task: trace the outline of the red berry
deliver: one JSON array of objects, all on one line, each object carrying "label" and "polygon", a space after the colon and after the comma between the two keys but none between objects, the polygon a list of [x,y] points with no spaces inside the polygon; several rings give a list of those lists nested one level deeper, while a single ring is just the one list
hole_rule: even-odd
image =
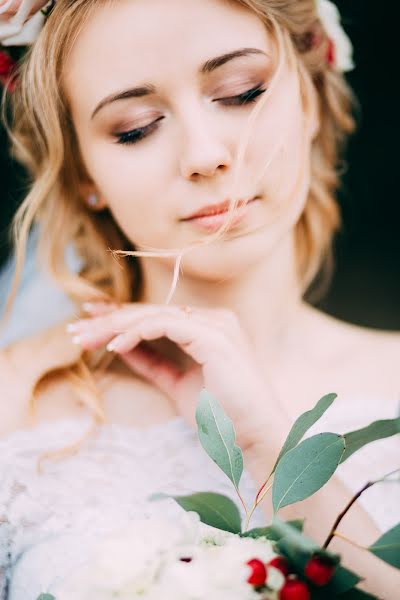
[{"label": "red berry", "polygon": [[305,567],[305,576],[317,586],[321,586],[325,585],[329,582],[333,575],[335,570],[335,566],[329,558],[323,557],[312,557],[307,563]]},{"label": "red berry", "polygon": [[265,584],[267,576],[267,571],[265,565],[261,560],[255,558],[250,560],[246,564],[250,566],[251,570],[251,573],[247,580],[247,582],[255,586],[261,586]]},{"label": "red berry", "polygon": [[290,571],[289,563],[288,562],[285,558],[280,556],[277,556],[270,560],[268,564],[269,565],[279,570],[282,574],[286,576],[289,575]]},{"label": "red berry", "polygon": [[281,589],[279,593],[279,600],[310,600],[310,593],[307,585],[303,582],[297,579],[287,579],[285,583]]}]

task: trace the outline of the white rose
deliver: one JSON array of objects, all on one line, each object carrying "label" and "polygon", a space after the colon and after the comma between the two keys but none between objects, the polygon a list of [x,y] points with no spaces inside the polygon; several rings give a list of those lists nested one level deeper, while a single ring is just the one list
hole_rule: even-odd
[{"label": "white rose", "polygon": [[23,0],[20,5],[15,15],[10,18],[1,15],[2,12],[9,8],[10,2],[5,4],[0,10],[0,42],[5,46],[18,45],[30,45],[36,40],[43,26],[45,18],[43,14],[39,11],[28,19],[28,17],[34,5],[36,0]]},{"label": "white rose", "polygon": [[162,567],[163,563],[169,561],[171,555],[175,562],[182,556],[195,549],[200,538],[199,527],[199,517],[196,512],[182,512],[179,519],[168,520],[159,516],[152,516],[147,519],[134,521],[120,531],[103,539],[96,550],[92,559],[60,586],[56,594],[57,600],[85,600],[95,597],[100,600],[111,598],[118,592],[120,598],[132,598],[141,595],[153,585],[157,574]]},{"label": "white rose", "polygon": [[194,549],[191,563],[177,562],[165,565],[161,574],[155,586],[146,596],[149,600],[158,599],[161,593],[164,600],[207,600],[211,598],[215,600],[256,600],[259,596],[247,582],[247,576],[248,567],[244,564],[231,564],[228,571],[223,560],[225,548],[220,546],[204,546]]},{"label": "white rose", "polygon": [[350,39],[345,32],[341,24],[340,12],[334,3],[329,0],[316,0],[318,14],[326,32],[333,42],[335,47],[336,62],[335,67],[339,70],[345,72],[354,69],[353,54],[353,47]]}]

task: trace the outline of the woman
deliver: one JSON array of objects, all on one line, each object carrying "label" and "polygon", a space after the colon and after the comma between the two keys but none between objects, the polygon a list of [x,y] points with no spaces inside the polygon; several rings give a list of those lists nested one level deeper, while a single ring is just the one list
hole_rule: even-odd
[{"label": "woman", "polygon": [[[332,236],[341,223],[334,192],[338,184],[337,159],[341,144],[352,130],[351,95],[335,63],[332,46],[312,1],[135,0],[131,1],[59,0],[28,57],[15,93],[14,146],[19,158],[32,171],[32,188],[15,219],[17,262],[21,265],[24,244],[32,219],[41,222],[40,252],[56,280],[76,304],[78,320],[12,345],[1,356],[1,377],[10,400],[1,404],[3,499],[3,561],[11,600],[29,599],[51,587],[87,556],[99,535],[150,509],[146,497],[153,491],[180,493],[209,489],[232,493],[199,447],[193,427],[196,399],[203,386],[219,399],[233,420],[248,471],[243,493],[248,498],[263,481],[296,417],[329,391],[337,392],[340,400],[326,422],[331,429],[335,418],[346,430],[384,416],[395,417],[398,391],[396,358],[400,348],[399,335],[355,327],[322,314],[305,303],[303,294],[329,256]],[[368,460],[339,475],[310,500],[283,510],[283,517],[306,516],[306,531],[321,542],[358,482],[391,470],[397,446],[394,439],[382,441],[374,469]],[[387,527],[390,507],[388,487],[354,507],[342,533],[361,544],[369,544]],[[343,554],[346,565],[368,575],[364,588],[391,599],[399,579],[393,569],[337,538],[332,547]],[[85,264],[79,274],[71,274],[64,264],[64,247],[72,241]],[[89,413],[98,426],[89,439],[83,439],[90,423]],[[28,408],[36,415],[35,427],[26,431]],[[42,468],[40,476],[35,472],[38,457]]]}]

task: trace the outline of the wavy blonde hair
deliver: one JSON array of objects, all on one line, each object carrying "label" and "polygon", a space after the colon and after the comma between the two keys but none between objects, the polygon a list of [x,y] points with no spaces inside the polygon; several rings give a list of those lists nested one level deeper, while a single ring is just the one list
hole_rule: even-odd
[{"label": "wavy blonde hair", "polygon": [[[138,301],[141,296],[141,275],[138,260],[118,262],[116,255],[140,255],[125,236],[108,211],[92,212],[81,196],[81,183],[87,178],[62,85],[63,65],[77,37],[92,13],[99,5],[112,4],[117,0],[58,0],[39,37],[20,66],[19,81],[12,98],[13,124],[9,129],[14,155],[26,167],[31,178],[30,190],[14,217],[11,231],[16,257],[15,275],[9,295],[4,320],[8,318],[15,298],[23,266],[28,235],[32,224],[40,223],[39,258],[56,282],[75,304],[79,313],[83,301],[103,300],[119,303]],[[341,215],[335,196],[343,166],[341,155],[347,137],[355,128],[353,115],[354,97],[342,74],[327,65],[326,58],[328,39],[317,16],[315,0],[233,0],[257,14],[277,41],[280,56],[292,61],[297,70],[302,92],[311,81],[318,96],[320,127],[312,145],[310,161],[311,177],[306,205],[295,227],[295,243],[298,275],[304,294],[317,275],[323,273],[323,286],[330,280],[333,262],[332,241],[341,224]],[[41,374],[32,392],[30,412],[34,413],[35,402],[42,384],[65,377],[94,416],[94,424],[105,421],[100,395],[96,387],[93,374],[96,369],[105,368],[113,358],[108,354],[82,351],[76,362]],[[65,248],[72,243],[84,266],[79,273],[72,273],[65,262]],[[252,114],[243,140],[248,142],[252,121]],[[211,240],[226,232],[229,219]],[[321,40],[317,46],[311,42],[316,34]],[[245,144],[239,147],[239,156],[243,158]],[[172,286],[176,286],[178,261]]]}]

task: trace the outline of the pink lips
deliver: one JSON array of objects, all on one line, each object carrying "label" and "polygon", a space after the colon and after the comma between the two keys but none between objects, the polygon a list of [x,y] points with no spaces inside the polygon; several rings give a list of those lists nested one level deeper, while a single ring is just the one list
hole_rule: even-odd
[{"label": "pink lips", "polygon": [[[218,204],[210,205],[204,207],[195,213],[182,220],[187,220],[199,217],[210,216],[228,211],[230,203],[228,199]],[[243,200],[238,201],[238,207],[242,206],[246,202]]]},{"label": "pink lips", "polygon": [[[226,220],[227,213],[230,205],[229,200],[227,200],[221,203],[207,206],[195,213],[193,215],[182,220],[197,226],[206,231],[210,232],[218,230]],[[235,210],[229,229],[233,228],[243,220],[250,209],[249,205],[259,198],[256,197],[246,202],[242,200],[238,201],[238,206]]]}]

